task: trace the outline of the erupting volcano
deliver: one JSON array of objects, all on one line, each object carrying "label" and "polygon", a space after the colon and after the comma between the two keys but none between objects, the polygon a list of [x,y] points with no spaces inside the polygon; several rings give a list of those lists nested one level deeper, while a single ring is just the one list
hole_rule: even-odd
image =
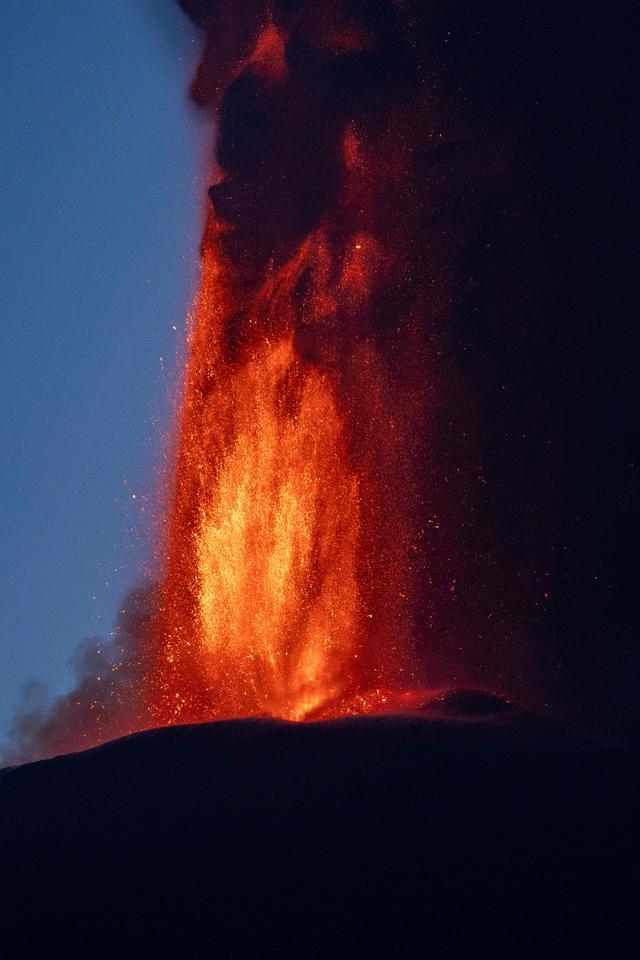
[{"label": "erupting volcano", "polygon": [[[412,710],[438,691],[475,688],[626,737],[636,725],[633,630],[636,606],[629,555],[636,548],[626,516],[635,506],[628,416],[635,404],[624,336],[628,203],[618,183],[633,183],[624,110],[630,60],[617,56],[620,26],[584,19],[579,4],[522,6],[503,0],[491,2],[389,0],[180,0],[200,32],[202,51],[190,95],[210,129],[200,283],[192,307],[175,419],[167,431],[167,463],[158,491],[161,520],[151,587],[135,591],[123,604],[113,643],[82,650],[77,687],[44,710],[18,712],[9,759],[32,759],[89,746],[150,727],[257,716],[306,721]],[[612,316],[619,317],[620,336],[611,334]]]},{"label": "erupting volcano", "polygon": [[[154,585],[126,599],[110,652],[89,650],[76,690],[16,725],[15,760],[52,758],[0,770],[0,851],[10,883],[4,911],[19,937],[20,956],[47,956],[53,936],[83,957],[114,937],[113,956],[190,955],[313,957],[625,957],[637,954],[633,876],[637,871],[640,770],[634,748],[578,729],[581,721],[634,743],[638,703],[630,626],[637,618],[636,586],[630,589],[631,452],[625,351],[610,330],[629,270],[624,185],[638,180],[622,117],[631,61],[621,54],[623,6],[596,19],[583,4],[520,4],[507,0],[181,0],[202,33],[205,48],[190,93],[216,133],[201,251],[201,280],[189,321],[188,348],[173,430]],[[28,952],[42,931],[49,943]]]},{"label": "erupting volcano", "polygon": [[413,184],[416,124],[424,124],[417,87],[418,66],[400,8],[390,4],[383,16],[315,3],[313,11],[257,4],[230,31],[219,28],[227,6],[204,16],[208,42],[193,94],[217,121],[216,170],[202,246],[202,280],[194,312],[181,410],[151,690],[150,711],[156,724],[262,714],[297,720],[378,710],[416,680],[411,637],[421,520],[416,494],[416,465],[426,401],[424,316],[419,287],[424,270],[414,260],[420,213]]}]

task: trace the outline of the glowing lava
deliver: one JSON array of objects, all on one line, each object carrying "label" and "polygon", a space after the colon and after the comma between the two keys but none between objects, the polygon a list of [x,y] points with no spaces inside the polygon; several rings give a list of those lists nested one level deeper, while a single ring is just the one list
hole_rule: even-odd
[{"label": "glowing lava", "polygon": [[[291,104],[284,38],[269,19],[246,57],[215,98],[214,114],[221,117],[217,153],[221,174],[210,191],[212,204],[202,244],[202,279],[192,321],[176,448],[159,615],[156,619],[154,665],[150,684],[150,713],[157,724],[267,714],[294,720],[342,715],[380,708],[407,683],[411,665],[409,601],[416,547],[411,531],[413,413],[418,414],[408,357],[420,354],[402,317],[394,321],[399,334],[396,355],[405,357],[402,381],[383,359],[371,305],[403,275],[402,250],[389,250],[381,240],[372,167],[381,145],[366,140],[354,122],[343,123],[334,152],[334,201],[312,219],[298,192],[298,169],[282,174],[282,196],[260,169],[252,180],[243,155],[236,170],[230,145],[246,115],[236,116],[234,99],[246,96],[242,84],[255,85],[250,109],[276,115]],[[300,121],[294,103],[293,116],[278,120],[283,151],[289,126]],[[272,219],[259,215],[276,198]],[[403,176],[399,160],[392,175]]]},{"label": "glowing lava", "polygon": [[226,404],[233,427],[232,438],[223,456],[208,501],[203,503],[197,541],[199,590],[198,597],[203,642],[210,671],[230,709],[250,713],[259,710],[298,720],[341,692],[341,677],[356,652],[359,597],[356,575],[356,554],[359,524],[358,482],[344,461],[341,420],[328,378],[298,359],[290,336],[274,344],[268,343],[234,374],[228,395],[216,398],[216,404]]}]

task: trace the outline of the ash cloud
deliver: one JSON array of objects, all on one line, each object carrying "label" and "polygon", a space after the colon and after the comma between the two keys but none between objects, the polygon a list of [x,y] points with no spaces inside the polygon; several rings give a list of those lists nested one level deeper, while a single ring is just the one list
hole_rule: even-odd
[{"label": "ash cloud", "polygon": [[144,678],[148,667],[151,624],[155,607],[155,586],[141,585],[130,591],[125,598],[118,616],[113,638],[105,642],[99,638],[85,638],[78,643],[70,662],[75,680],[74,687],[67,693],[52,699],[45,685],[38,680],[32,680],[25,685],[10,728],[7,742],[0,747],[0,765],[10,765],[42,759],[91,747],[152,725],[147,713]]}]

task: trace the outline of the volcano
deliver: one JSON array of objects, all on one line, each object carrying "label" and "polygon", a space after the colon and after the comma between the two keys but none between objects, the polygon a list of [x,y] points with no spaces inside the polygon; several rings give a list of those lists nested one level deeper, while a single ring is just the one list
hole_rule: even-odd
[{"label": "volcano", "polygon": [[[165,484],[166,515],[149,609],[125,623],[122,655],[104,682],[92,675],[27,739],[32,756],[62,755],[0,772],[5,917],[26,953],[41,933],[83,953],[192,955],[326,957],[627,957],[638,850],[639,760],[631,748],[540,715],[550,703],[576,725],[616,734],[628,744],[637,739],[632,564],[629,411],[636,411],[629,384],[628,201],[636,174],[628,146],[629,63],[623,7],[593,17],[581,4],[390,0],[183,0],[182,6],[202,31],[203,53],[190,93],[215,128],[201,250],[201,281],[190,318],[189,347]],[[462,684],[494,691],[422,695]]]},{"label": "volcano", "polygon": [[636,302],[626,264],[633,240],[634,164],[628,98],[633,82],[624,4],[603,19],[577,2],[521,8],[506,0],[423,3],[406,0],[183,0],[181,5],[202,32],[202,55],[191,86],[191,99],[211,125],[199,284],[189,318],[184,368],[159,489],[157,547],[151,586],[124,600],[114,643],[80,651],[78,684],[50,710],[18,717],[8,760],[32,760],[158,726],[264,716],[311,722],[403,708],[427,691],[476,686],[632,743],[638,741],[638,654],[633,522],[637,507],[632,419],[640,408],[633,359]]},{"label": "volcano", "polygon": [[300,724],[261,718],[172,727],[136,734],[87,751],[5,770],[0,775],[1,844],[4,882],[4,922],[17,930],[24,957],[42,936],[64,945],[66,956],[79,948],[121,956],[148,955],[171,947],[178,956],[410,956],[495,957],[626,956],[633,909],[640,782],[638,758],[608,742],[574,733],[484,693],[450,693],[411,713]]}]

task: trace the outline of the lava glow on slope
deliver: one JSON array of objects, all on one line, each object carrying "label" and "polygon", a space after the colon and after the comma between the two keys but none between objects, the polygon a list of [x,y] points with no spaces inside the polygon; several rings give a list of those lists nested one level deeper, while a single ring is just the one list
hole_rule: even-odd
[{"label": "lava glow on slope", "polygon": [[[201,286],[193,312],[177,438],[159,615],[156,619],[149,710],[155,724],[266,714],[293,720],[316,719],[381,709],[412,686],[411,599],[418,547],[415,534],[415,424],[423,412],[425,390],[415,373],[422,351],[410,305],[403,308],[412,222],[409,207],[389,206],[388,193],[410,176],[411,152],[397,122],[392,129],[327,104],[323,87],[336,65],[371,50],[374,40],[366,30],[338,30],[328,6],[325,33],[316,14],[313,24],[318,76],[309,77],[291,55],[294,24],[257,5],[243,41],[245,56],[226,69],[208,47],[193,90],[217,122],[217,172],[203,238]],[[201,93],[202,70],[223,73]],[[305,167],[301,149],[317,159],[317,169]]]}]

